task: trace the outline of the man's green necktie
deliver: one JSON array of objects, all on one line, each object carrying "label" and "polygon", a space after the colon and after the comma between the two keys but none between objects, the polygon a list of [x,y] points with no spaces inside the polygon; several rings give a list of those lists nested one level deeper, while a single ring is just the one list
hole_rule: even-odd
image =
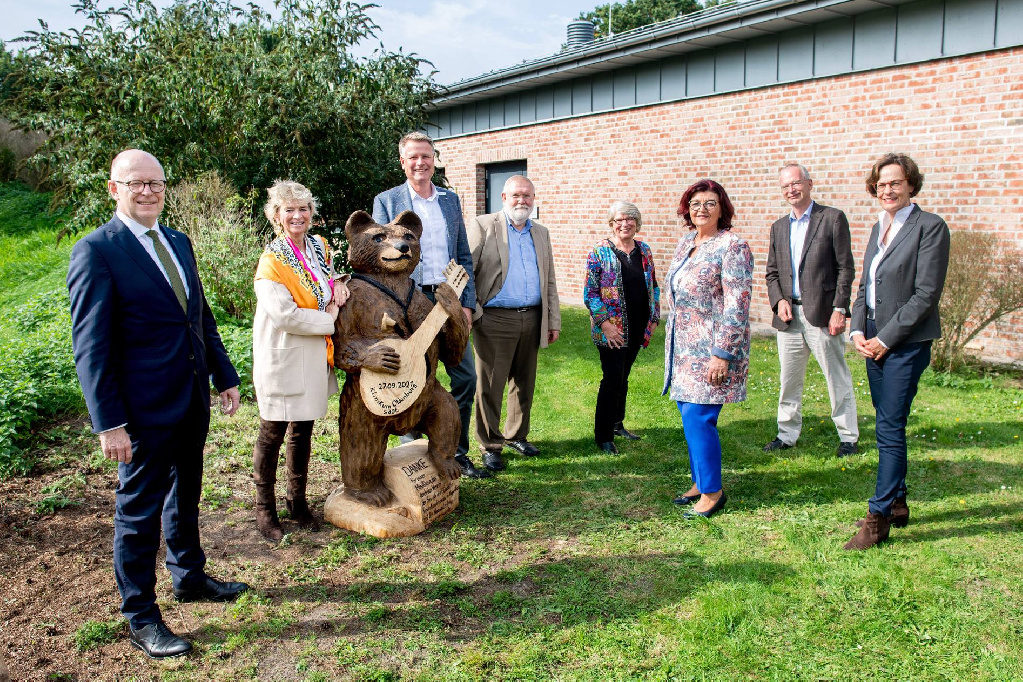
[{"label": "man's green necktie", "polygon": [[171,286],[183,310],[187,312],[187,295],[177,267],[170,254],[159,238],[158,232],[154,229],[150,229],[146,233],[152,240],[158,257],[166,272],[169,278]]}]

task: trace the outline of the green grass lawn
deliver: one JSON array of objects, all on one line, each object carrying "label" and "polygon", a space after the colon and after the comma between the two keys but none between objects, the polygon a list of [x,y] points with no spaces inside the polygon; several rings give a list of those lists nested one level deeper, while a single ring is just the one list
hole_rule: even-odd
[{"label": "green grass lawn", "polygon": [[[297,679],[694,679],[949,679],[1023,679],[1020,649],[1023,546],[1021,486],[1023,390],[1008,377],[957,378],[955,388],[939,386],[930,370],[923,381],[909,427],[911,524],[878,549],[857,554],[841,551],[872,493],[877,454],[863,364],[851,357],[861,418],[863,454],[839,461],[824,380],[815,365],[807,379],[804,434],[795,449],[768,456],[760,448],[774,436],[778,366],[773,338],[755,340],[749,401],[724,408],[721,421],[728,509],[711,520],[686,521],[670,499],[689,486],[686,450],[675,405],[661,396],[663,336],[659,334],[633,370],[627,425],[645,436],[639,443],[621,443],[621,456],[599,455],[592,443],[592,415],[600,369],[582,309],[565,310],[563,339],[542,354],[531,437],[543,451],[539,458],[509,457],[509,470],[489,481],[463,481],[459,510],[417,538],[382,541],[337,530],[290,536],[300,549],[282,564],[226,559],[236,573],[260,588],[255,596],[206,619],[196,634],[201,655],[167,677],[269,677],[285,657]],[[256,422],[250,408],[237,419],[215,421],[207,469],[245,469]],[[319,466],[332,474],[337,428],[329,417],[318,435]],[[250,490],[220,490],[240,508],[249,506]],[[246,510],[239,521],[255,533]]]},{"label": "green grass lawn", "polygon": [[[633,370],[626,425],[645,439],[620,443],[621,456],[599,454],[592,442],[593,411],[600,371],[584,310],[567,308],[560,342],[542,353],[530,437],[543,452],[532,460],[509,453],[509,469],[489,481],[462,481],[460,508],[416,538],[379,540],[328,527],[317,533],[294,531],[276,548],[260,540],[252,517],[251,453],[259,418],[250,402],[232,419],[215,414],[207,449],[201,522],[212,575],[249,581],[256,589],[234,605],[174,604],[166,571],[158,569],[158,596],[169,624],[197,644],[191,658],[154,665],[126,645],[109,563],[110,511],[116,473],[97,456],[97,442],[82,429],[82,418],[39,427],[31,455],[39,464],[29,477],[3,482],[0,510],[8,538],[0,543],[17,564],[0,558],[0,587],[0,651],[35,651],[39,664],[8,657],[12,669],[60,679],[561,680],[1023,680],[1023,570],[1023,392],[1018,374],[924,375],[908,429],[910,525],[879,548],[856,554],[841,551],[873,490],[877,454],[863,362],[850,355],[860,414],[862,454],[839,460],[824,380],[812,362],[804,400],[804,432],[796,448],[765,455],[761,447],[775,435],[778,364],[773,338],[754,341],[748,402],[726,406],[720,419],[728,508],[710,520],[686,521],[670,499],[690,486],[686,448],[676,406],[661,394],[664,340],[660,330]],[[43,207],[28,193],[0,203],[0,296],[7,309],[62,286],[70,239],[53,248],[54,231],[44,223],[19,231],[18,216]],[[311,497],[316,513],[338,482],[336,400],[330,413],[316,428]],[[40,582],[25,581],[19,571],[62,566],[69,581],[77,570],[100,589],[79,590],[70,606],[31,602]],[[12,347],[20,332],[5,328],[0,340]],[[3,625],[26,620],[25,632]],[[76,548],[65,557],[61,542]]]}]

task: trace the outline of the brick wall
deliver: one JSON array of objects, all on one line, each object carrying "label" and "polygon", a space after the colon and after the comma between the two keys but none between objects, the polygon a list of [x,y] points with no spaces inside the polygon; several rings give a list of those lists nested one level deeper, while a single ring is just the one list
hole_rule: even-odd
[{"label": "brick wall", "polygon": [[[777,170],[787,162],[801,162],[812,171],[816,201],[843,209],[851,222],[858,285],[866,242],[879,209],[863,184],[871,164],[885,151],[910,153],[925,174],[924,187],[916,199],[922,208],[942,215],[953,229],[989,229],[1023,247],[1023,47],[989,53],[614,112],[444,140],[438,143],[448,179],[463,199],[467,218],[485,212],[482,200],[483,164],[525,158],[536,186],[539,220],[551,229],[559,288],[564,303],[580,303],[586,255],[594,242],[607,235],[606,210],[616,198],[635,202],[645,219],[641,235],[652,247],[660,273],[666,269],[683,228],[674,214],[683,190],[698,178],[711,177],[724,184],[736,208],[735,232],[749,241],[756,261],[752,322],[759,327],[771,323],[764,274],[770,224],[789,210],[777,187]],[[1023,362],[1023,315],[1017,314],[990,327],[976,347],[993,360]]]}]

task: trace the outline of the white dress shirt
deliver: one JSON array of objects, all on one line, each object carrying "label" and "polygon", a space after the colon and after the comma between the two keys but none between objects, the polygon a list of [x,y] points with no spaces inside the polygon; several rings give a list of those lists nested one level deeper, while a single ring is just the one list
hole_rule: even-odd
[{"label": "white dress shirt", "polygon": [[160,270],[169,285],[171,284],[170,279],[156,251],[152,238],[145,233],[151,229],[155,229],[161,242],[169,254],[177,269],[186,293],[186,298],[191,295],[187,277],[171,245],[156,223],[153,228],[148,228],[135,221],[119,211],[115,211],[117,216],[129,229],[138,240]]},{"label": "white dress shirt", "polygon": [[887,250],[887,245],[891,244],[915,206],[911,204],[899,210],[891,220],[886,242],[883,242],[889,216],[887,212],[881,211],[878,216],[878,220],[880,227],[877,242],[878,249],[870,264],[869,273],[866,284],[865,300],[869,309],[875,309],[875,283],[877,269]]},{"label": "white dress shirt", "polygon": [[446,281],[443,272],[450,259],[447,241],[447,226],[439,203],[437,187],[431,184],[432,195],[425,199],[418,194],[409,181],[407,184],[411,199],[412,209],[423,222],[423,232],[421,242],[422,285],[434,285]]}]

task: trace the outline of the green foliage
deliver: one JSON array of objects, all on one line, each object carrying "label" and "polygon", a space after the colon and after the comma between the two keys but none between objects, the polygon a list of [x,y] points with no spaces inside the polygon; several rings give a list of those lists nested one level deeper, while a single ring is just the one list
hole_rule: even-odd
[{"label": "green foliage", "polygon": [[14,336],[0,337],[0,478],[27,474],[34,462],[25,449],[32,425],[44,416],[58,414],[83,405],[76,375],[71,347],[69,304],[66,290],[58,289],[40,293],[3,318],[4,325],[15,332]]},{"label": "green foliage", "polygon": [[24,128],[47,131],[52,136],[29,162],[55,186],[54,206],[72,206],[71,230],[92,227],[108,217],[110,206],[104,185],[113,154],[128,147],[141,147],[161,158],[170,179],[193,178],[214,169],[244,192],[267,187],[277,177],[291,177],[309,186],[320,197],[327,222],[340,221],[354,209],[367,209],[378,190],[397,183],[401,174],[395,159],[399,135],[426,124],[425,106],[435,93],[431,81],[419,75],[423,62],[414,56],[377,50],[368,58],[355,58],[352,47],[373,37],[377,28],[364,11],[370,7],[340,0],[281,0],[271,12],[254,4],[236,5],[229,0],[181,0],[162,10],[149,0],[129,0],[117,10],[100,10],[98,0],[82,0],[73,7],[85,18],[85,28],[66,33],[45,29],[29,32],[0,99],[0,113]]},{"label": "green foliage", "polygon": [[230,182],[223,180],[215,170],[192,181],[185,181],[167,190],[165,217],[169,225],[187,234],[192,241],[199,272],[207,300],[219,320],[229,318],[251,324],[256,302],[253,287],[253,276],[264,243],[270,239],[269,231],[261,230],[255,218],[256,192],[251,190],[245,197],[240,196]]},{"label": "green foliage", "polygon": [[80,651],[87,651],[114,642],[120,637],[124,630],[125,621],[121,619],[107,621],[86,621],[74,634],[75,647]]},{"label": "green foliage", "polygon": [[42,515],[51,514],[58,510],[78,505],[79,501],[69,496],[69,494],[80,493],[87,482],[81,474],[69,475],[43,487],[41,491],[42,497],[36,501],[35,508],[36,513]]},{"label": "green foliage", "polygon": [[254,399],[254,390],[252,382],[252,328],[230,324],[218,324],[218,330],[230,358],[240,378],[239,392],[242,398],[249,399]]},{"label": "green foliage", "polygon": [[[623,3],[610,3],[596,6],[592,11],[581,13],[577,18],[592,21],[595,26],[595,35],[598,39],[608,37],[613,34],[617,34],[654,23],[672,19],[698,11],[703,8],[699,0],[627,0]],[[611,23],[609,31],[609,14]]]}]

